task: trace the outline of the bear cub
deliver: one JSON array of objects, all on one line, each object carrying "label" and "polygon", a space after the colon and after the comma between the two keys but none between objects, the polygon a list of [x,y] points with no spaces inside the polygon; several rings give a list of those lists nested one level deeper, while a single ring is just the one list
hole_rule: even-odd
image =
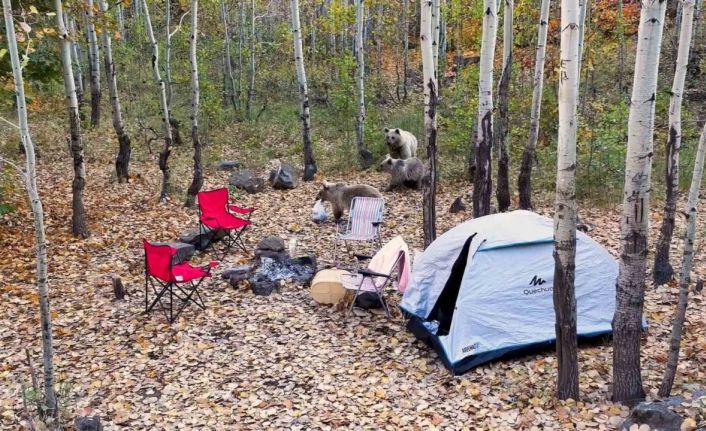
[{"label": "bear cub", "polygon": [[371,186],[363,184],[358,184],[348,185],[345,183],[334,183],[324,182],[316,198],[318,200],[326,201],[330,202],[332,206],[334,219],[338,221],[346,210],[349,210],[352,201],[354,197],[365,197],[382,198],[381,193],[375,188]]},{"label": "bear cub", "polygon": [[394,129],[385,128],[385,142],[392,157],[396,159],[408,159],[416,156],[418,146],[416,137],[412,133],[398,128]]},{"label": "bear cub", "polygon": [[390,182],[387,191],[403,187],[414,189],[419,189],[424,175],[425,169],[423,164],[418,158],[414,157],[404,160],[392,158],[390,154],[387,154],[384,160],[380,163],[379,170],[390,173]]}]

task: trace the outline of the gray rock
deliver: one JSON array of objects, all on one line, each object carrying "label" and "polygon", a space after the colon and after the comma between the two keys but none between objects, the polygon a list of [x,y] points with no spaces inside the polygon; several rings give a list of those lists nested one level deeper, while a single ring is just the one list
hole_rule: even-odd
[{"label": "gray rock", "polygon": [[281,163],[280,168],[271,170],[269,177],[269,181],[274,189],[282,190],[293,189],[297,187],[299,183],[298,177],[299,177],[297,169],[291,165],[286,163]]},{"label": "gray rock", "polygon": [[620,431],[628,431],[630,427],[634,424],[640,425],[644,424],[648,425],[650,429],[664,431],[680,431],[683,418],[669,409],[669,405],[664,402],[642,402],[633,408],[629,418],[620,426]]},{"label": "gray rock", "polygon": [[249,169],[245,169],[233,173],[229,180],[229,184],[239,189],[245,190],[249,194],[261,193],[265,188],[265,183],[264,179],[260,177],[253,171]]},{"label": "gray rock", "polygon": [[273,236],[268,236],[260,240],[256,248],[257,250],[261,250],[276,251],[276,252],[285,250],[285,244],[283,239],[278,236],[271,235]]},{"label": "gray rock", "polygon": [[196,228],[192,229],[181,234],[178,239],[179,242],[193,245],[196,250],[203,251],[208,247],[210,243],[219,241],[227,235],[227,232],[222,230],[215,231],[207,227],[200,228],[202,229]]},{"label": "gray rock", "polygon": [[224,161],[220,161],[216,164],[216,168],[220,170],[228,171],[232,171],[241,167],[241,163],[239,161],[231,160],[222,160]]},{"label": "gray rock", "polygon": [[173,256],[172,261],[174,265],[185,262],[193,256],[195,252],[195,248],[194,244],[189,243],[185,242],[173,242],[169,243],[155,243],[155,245],[168,245],[177,250],[177,253]]},{"label": "gray rock", "polygon": [[223,272],[222,277],[223,279],[227,279],[232,286],[236,288],[240,281],[248,279],[252,272],[252,267],[248,265],[243,265],[231,268],[230,268]]},{"label": "gray rock", "polygon": [[449,210],[449,213],[453,213],[452,214],[467,210],[466,204],[463,202],[463,198],[460,196],[454,200]]},{"label": "gray rock", "polygon": [[80,416],[76,417],[74,423],[76,431],[102,431],[103,429],[99,416]]},{"label": "gray rock", "polygon": [[279,282],[270,280],[265,276],[261,274],[253,274],[248,280],[252,291],[255,295],[262,296],[269,296],[274,292],[279,291]]}]

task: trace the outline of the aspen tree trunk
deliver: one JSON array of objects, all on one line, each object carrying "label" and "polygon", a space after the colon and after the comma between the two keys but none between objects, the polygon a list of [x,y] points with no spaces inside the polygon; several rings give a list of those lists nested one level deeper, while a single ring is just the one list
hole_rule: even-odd
[{"label": "aspen tree trunk", "polygon": [[250,54],[250,72],[246,108],[247,118],[251,120],[252,110],[252,103],[254,95],[254,91],[256,72],[256,67],[255,62],[256,58],[255,54],[256,42],[255,17],[255,0],[251,0],[251,17]]},{"label": "aspen tree trunk", "polygon": [[498,212],[504,212],[509,209],[511,202],[509,187],[509,154],[508,150],[509,144],[508,140],[509,132],[509,86],[512,72],[513,50],[513,24],[514,0],[504,0],[504,7],[503,38],[503,68],[498,87],[498,103],[500,116],[498,123],[498,168],[496,196],[498,203]]},{"label": "aspen tree trunk", "polygon": [[438,67],[439,63],[438,59],[439,55],[439,46],[440,24],[440,0],[432,0],[433,4],[432,9],[432,19],[431,23],[432,27],[432,38],[433,56],[434,72],[438,83]]},{"label": "aspen tree trunk", "polygon": [[[694,245],[696,234],[697,209],[701,182],[704,166],[704,157],[706,153],[706,123],[700,137],[685,214],[687,221],[687,227],[684,237],[684,247],[679,287],[679,297],[672,329],[667,366],[659,393],[659,397],[669,397],[675,379],[679,358],[683,327],[685,321],[694,255]],[[682,26],[687,23],[687,1],[683,2],[684,12]]]},{"label": "aspen tree trunk", "polygon": [[228,16],[225,3],[225,0],[221,0],[221,15],[223,23],[224,33],[224,49],[225,77],[226,87],[230,94],[226,94],[227,99],[233,107],[233,109],[237,111],[236,95],[237,91],[232,65],[230,42],[230,33],[228,25]]},{"label": "aspen tree trunk", "polygon": [[615,314],[613,320],[613,399],[617,402],[633,402],[644,398],[640,366],[641,322],[644,303],[644,288],[649,227],[651,174],[653,151],[654,112],[661,45],[666,6],[666,1],[649,0],[643,2],[640,18],[634,80],[629,113],[624,196],[621,223],[620,259],[617,286]]},{"label": "aspen tree trunk", "polygon": [[307,78],[304,63],[301,29],[299,11],[299,4],[298,0],[290,0],[291,21],[294,44],[294,60],[297,78],[299,86],[300,104],[300,115],[302,126],[304,173],[303,177],[304,181],[312,181],[317,171],[313,150],[310,127],[310,119],[308,89]]},{"label": "aspen tree trunk", "polygon": [[91,127],[99,127],[100,123],[101,97],[100,69],[99,60],[99,47],[95,28],[94,17],[94,5],[93,0],[87,0],[86,12],[87,22],[87,30],[89,45],[89,61],[90,73],[91,95]]},{"label": "aspen tree trunk", "polygon": [[617,14],[616,24],[618,36],[619,49],[618,50],[618,72],[619,76],[618,79],[619,91],[621,95],[627,91],[624,84],[625,66],[625,45],[624,28],[623,5],[623,0],[617,0],[618,16]]},{"label": "aspen tree trunk", "polygon": [[674,227],[677,202],[679,191],[679,155],[681,146],[682,130],[681,121],[682,99],[686,74],[688,69],[689,49],[691,45],[694,10],[694,0],[682,0],[682,16],[675,72],[671,93],[669,115],[669,131],[666,149],[667,156],[666,167],[666,198],[663,210],[663,218],[658,241],[657,241],[653,271],[653,279],[655,286],[662,285],[672,279],[673,269],[669,261],[672,238]]},{"label": "aspen tree trunk", "polygon": [[578,62],[579,78],[576,83],[577,86],[580,86],[581,74],[582,68],[582,64],[584,49],[585,30],[586,24],[586,18],[589,6],[590,0],[578,0],[579,14],[578,20],[579,32],[579,57]]},{"label": "aspen tree trunk", "polygon": [[[20,136],[26,159],[24,184],[27,192],[34,219],[36,247],[37,287],[39,297],[43,360],[43,387],[44,397],[43,404],[47,406],[47,414],[52,417],[57,417],[57,400],[54,383],[52,323],[47,278],[47,251],[45,233],[43,208],[36,184],[36,159],[34,147],[29,131],[23,78],[12,14],[11,0],[2,0],[5,23],[6,39],[14,80]],[[64,43],[68,43],[64,30]]]},{"label": "aspen tree trunk", "polygon": [[[116,133],[119,145],[119,149],[115,164],[118,181],[120,183],[128,182],[129,178],[129,166],[131,151],[131,145],[129,136],[126,131],[122,115],[117,83],[117,78],[112,51],[112,43],[109,31],[101,32],[104,55],[104,65],[109,93],[111,101],[113,127]],[[99,0],[99,5],[103,14],[107,16],[108,10],[108,4],[106,0]]]},{"label": "aspen tree trunk", "polygon": [[408,93],[408,81],[409,59],[409,23],[408,14],[409,4],[409,0],[403,0],[402,5],[402,9],[403,18],[402,16],[403,30],[403,96],[404,96],[403,100],[407,101]]},{"label": "aspen tree trunk", "polygon": [[237,101],[239,110],[241,106],[241,99],[243,83],[243,51],[245,32],[245,9],[244,2],[240,0],[239,5],[240,25],[238,35],[238,74]]},{"label": "aspen tree trunk", "polygon": [[199,137],[198,128],[198,119],[200,103],[200,95],[198,69],[197,54],[198,20],[198,0],[191,0],[191,21],[190,50],[189,54],[191,70],[192,109],[191,116],[192,129],[191,134],[194,153],[193,158],[194,164],[192,181],[188,189],[185,207],[194,207],[196,198],[203,185],[202,156],[202,148]]},{"label": "aspen tree trunk", "polygon": [[75,22],[74,19],[65,15],[65,21],[68,20],[68,24],[71,40],[71,55],[74,66],[73,70],[74,72],[74,80],[79,106],[81,106],[83,102],[84,86],[81,59],[80,55]]},{"label": "aspen tree trunk", "polygon": [[376,70],[378,79],[381,79],[382,73],[382,67],[383,63],[382,58],[382,45],[383,31],[384,4],[379,2],[377,10],[377,16],[375,28],[376,61]]},{"label": "aspen tree trunk", "polygon": [[[173,93],[172,94],[171,63],[171,41],[172,37],[171,26],[171,0],[165,0],[165,29],[166,33],[165,50],[165,65],[164,70],[165,76],[165,80],[164,84],[167,97],[167,105],[171,110]],[[170,122],[171,120],[171,112],[170,114]]]},{"label": "aspen tree trunk", "polygon": [[439,16],[440,24],[439,47],[439,61],[438,68],[441,74],[437,82],[443,79],[445,74],[446,68],[447,37],[447,26],[448,16],[447,5],[446,0],[440,0],[440,9]]},{"label": "aspen tree trunk", "polygon": [[473,217],[479,217],[487,215],[491,212],[492,177],[491,166],[493,142],[493,67],[495,51],[497,23],[497,5],[496,0],[483,0],[483,24],[480,60],[478,121],[479,127],[477,139],[475,145],[475,155],[476,165],[473,192]]},{"label": "aspen tree trunk", "polygon": [[427,155],[426,171],[423,182],[423,221],[424,243],[425,248],[435,240],[436,236],[436,186],[437,162],[436,139],[437,135],[436,122],[437,90],[436,70],[434,60],[433,34],[432,19],[434,5],[432,0],[421,0],[420,5],[421,9],[420,44],[423,68],[424,90],[424,126]]},{"label": "aspen tree trunk", "polygon": [[695,46],[695,43],[700,35],[700,27],[703,4],[703,0],[696,0],[695,5],[694,18],[691,43],[690,49],[689,62],[689,69],[690,75],[694,75],[693,71],[698,70],[699,57],[697,54],[697,50]]},{"label": "aspen tree trunk", "polygon": [[118,26],[118,30],[120,34],[120,40],[124,40],[125,34],[125,27],[124,22],[123,7],[122,2],[118,2],[117,5],[117,14]]},{"label": "aspen tree trunk", "polygon": [[364,39],[363,35],[364,31],[364,0],[355,0],[356,14],[356,30],[355,51],[357,63],[357,79],[358,101],[358,110],[356,120],[356,140],[359,162],[362,169],[368,169],[373,163],[371,152],[366,149],[364,142],[365,104],[365,89],[364,85],[365,75],[364,50]]},{"label": "aspen tree trunk", "polygon": [[554,220],[554,254],[555,266],[553,292],[553,298],[556,321],[556,348],[558,363],[557,399],[578,399],[579,391],[579,376],[577,346],[577,322],[576,301],[574,285],[575,270],[577,206],[575,195],[577,113],[580,47],[580,14],[577,0],[561,0],[561,34],[559,98],[559,126],[557,156],[557,177]]},{"label": "aspen tree trunk", "polygon": [[530,130],[529,137],[524,149],[520,172],[518,179],[519,203],[520,209],[532,210],[532,194],[531,179],[539,133],[541,109],[543,92],[545,59],[546,59],[546,46],[550,8],[550,0],[541,0],[540,21],[538,27],[538,33],[533,84],[533,91],[530,121]]},{"label": "aspen tree trunk", "polygon": [[73,71],[71,59],[71,41],[64,24],[62,0],[54,0],[58,33],[61,40],[61,56],[64,86],[70,133],[70,147],[73,160],[74,176],[72,183],[72,234],[86,239],[89,235],[89,231],[86,221],[86,214],[83,199],[86,178],[80,120],[76,90],[73,77]]},{"label": "aspen tree trunk", "polygon": [[145,25],[149,42],[152,48],[152,56],[151,60],[154,80],[159,89],[160,104],[164,130],[164,138],[165,144],[159,156],[159,166],[163,176],[162,187],[160,195],[160,201],[166,201],[169,189],[170,177],[170,171],[168,163],[168,159],[171,151],[172,139],[172,134],[170,122],[170,114],[167,99],[165,84],[161,77],[159,69],[159,48],[153,30],[149,12],[149,8],[145,0],[141,0],[143,4],[144,8]]}]

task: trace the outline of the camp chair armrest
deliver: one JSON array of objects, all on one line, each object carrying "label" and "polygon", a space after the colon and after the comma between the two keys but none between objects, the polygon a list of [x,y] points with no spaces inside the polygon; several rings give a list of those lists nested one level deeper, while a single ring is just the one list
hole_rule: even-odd
[{"label": "camp chair armrest", "polygon": [[372,259],[372,256],[368,255],[360,254],[354,254],[354,257],[360,262]]},{"label": "camp chair armrest", "polygon": [[384,274],[367,269],[361,269],[357,272],[363,276],[374,277],[382,277],[389,278],[392,277],[388,274]]}]

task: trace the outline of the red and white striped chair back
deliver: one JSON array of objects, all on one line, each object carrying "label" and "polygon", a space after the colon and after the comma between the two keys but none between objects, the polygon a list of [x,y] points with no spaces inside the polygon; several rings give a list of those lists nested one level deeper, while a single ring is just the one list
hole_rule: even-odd
[{"label": "red and white striped chair back", "polygon": [[352,239],[356,238],[363,239],[372,239],[377,238],[379,231],[379,223],[382,223],[384,212],[384,198],[356,197],[352,201],[350,211],[346,236]]}]

